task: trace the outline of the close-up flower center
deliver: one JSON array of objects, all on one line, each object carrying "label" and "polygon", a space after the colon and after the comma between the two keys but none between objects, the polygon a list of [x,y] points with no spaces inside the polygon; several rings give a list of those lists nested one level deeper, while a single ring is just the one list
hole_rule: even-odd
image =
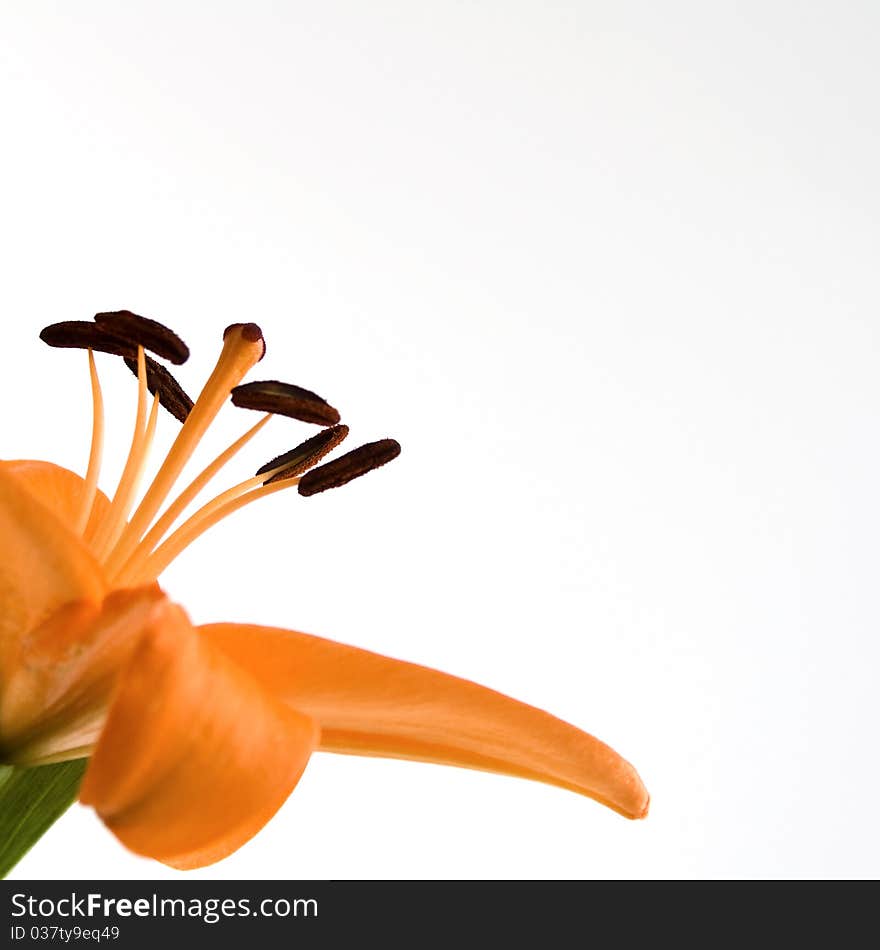
[{"label": "close-up flower center", "polygon": [[[368,443],[324,465],[317,464],[348,436],[348,427],[339,423],[339,412],[314,392],[275,380],[241,383],[249,371],[262,359],[266,348],[261,329],[254,323],[233,324],[224,330],[222,349],[213,370],[195,402],[189,398],[170,372],[145,351],[180,365],[189,357],[189,348],[167,327],[127,311],[97,314],[94,321],[69,321],[45,327],[40,337],[52,347],[87,349],[93,406],[92,434],[85,484],[75,525],[114,588],[143,585],[154,581],[176,557],[207,530],[242,507],[268,495],[296,486],[303,497],[339,486],[392,460],[400,453],[400,445],[390,438]],[[138,399],[129,453],[109,505],[97,505],[104,440],[104,406],[94,352],[122,356],[137,377]],[[224,466],[265,427],[274,414],[321,426],[319,433],[262,466],[255,474],[220,492],[175,527],[181,516]],[[176,483],[223,405],[229,398],[236,407],[262,412],[261,418],[215,458],[179,492],[172,496]],[[183,424],[154,477],[137,501],[155,435],[160,404]]]}]

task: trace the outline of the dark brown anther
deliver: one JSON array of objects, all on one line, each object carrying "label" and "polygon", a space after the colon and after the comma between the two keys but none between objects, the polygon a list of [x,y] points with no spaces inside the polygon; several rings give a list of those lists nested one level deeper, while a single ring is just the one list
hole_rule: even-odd
[{"label": "dark brown anther", "polygon": [[126,357],[137,358],[137,345],[117,338],[102,330],[96,323],[89,321],[63,321],[45,327],[40,333],[41,340],[53,347],[88,349]]},{"label": "dark brown anther", "polygon": [[305,422],[326,426],[336,425],[340,420],[339,412],[316,394],[295,385],[274,381],[258,381],[240,385],[232,390],[232,401],[235,406],[292,417]]},{"label": "dark brown anther", "polygon": [[385,439],[371,443],[365,444],[338,458],[311,470],[303,475],[298,485],[299,495],[310,496],[330,489],[339,487],[391,461],[400,454],[401,448],[398,442],[392,439]]},{"label": "dark brown anther", "polygon": [[298,476],[317,464],[347,437],[349,430],[347,425],[339,425],[324,430],[288,452],[278,456],[261,467],[255,475],[261,475],[280,466],[285,467],[262,483],[264,485]]},{"label": "dark brown anther", "polygon": [[190,352],[188,347],[173,331],[154,320],[137,315],[127,310],[97,313],[94,318],[97,325],[106,333],[122,341],[136,345],[142,345],[146,349],[164,359],[178,365],[182,364],[189,358]]},{"label": "dark brown anther", "polygon": [[[176,380],[166,368],[149,357],[145,357],[147,386],[151,394],[155,395],[158,390],[160,404],[182,423],[185,422],[193,406],[193,401],[184,391]],[[124,362],[134,374],[138,376],[138,363],[136,358],[126,357]]]}]

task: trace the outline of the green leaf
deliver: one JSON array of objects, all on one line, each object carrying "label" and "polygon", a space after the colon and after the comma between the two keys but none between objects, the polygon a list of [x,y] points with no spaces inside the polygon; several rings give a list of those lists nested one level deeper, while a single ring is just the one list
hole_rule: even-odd
[{"label": "green leaf", "polygon": [[67,809],[76,798],[87,760],[80,759],[61,763],[31,768],[0,766],[0,879],[5,878],[14,866]]}]

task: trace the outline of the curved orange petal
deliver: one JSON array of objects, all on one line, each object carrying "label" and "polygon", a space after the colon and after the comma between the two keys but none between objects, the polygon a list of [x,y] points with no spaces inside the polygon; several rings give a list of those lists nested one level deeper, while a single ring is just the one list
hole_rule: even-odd
[{"label": "curved orange petal", "polygon": [[310,718],[285,706],[195,632],[181,608],[169,607],[161,622],[150,626],[121,675],[117,692],[81,787],[80,801],[93,805],[106,824],[128,848],[184,870],[222,859],[250,839],[270,819],[294,788],[317,742],[317,726]]},{"label": "curved orange petal", "polygon": [[286,702],[314,718],[321,727],[320,750],[420,760],[497,772],[541,781],[587,795],[632,819],[646,816],[650,798],[635,769],[607,744],[543,711],[476,684],[431,669],[293,631],[249,625],[215,624],[198,628],[205,639],[218,648]]},{"label": "curved orange petal", "polygon": [[44,622],[62,605],[75,600],[99,603],[105,593],[101,569],[81,540],[45,505],[31,494],[9,470],[3,467],[0,471],[0,688],[16,661],[23,635]]},{"label": "curved orange petal", "polygon": [[[12,475],[38,500],[52,511],[71,531],[76,529],[85,482],[83,478],[71,471],[53,463],[40,460],[10,460],[0,462],[0,470]],[[98,521],[106,514],[111,502],[102,491],[98,490],[95,496],[86,535],[90,535]]]},{"label": "curved orange petal", "polygon": [[99,734],[118,672],[132,651],[134,644],[150,620],[164,609],[167,600],[157,584],[112,592],[99,606],[87,601],[74,601],[57,610],[47,621],[23,636],[17,662],[0,694],[0,761],[32,765],[88,755]]}]

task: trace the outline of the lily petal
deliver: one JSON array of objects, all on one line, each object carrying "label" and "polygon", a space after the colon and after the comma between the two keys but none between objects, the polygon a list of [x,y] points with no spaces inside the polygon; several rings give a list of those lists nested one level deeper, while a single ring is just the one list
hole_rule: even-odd
[{"label": "lily petal", "polygon": [[166,608],[166,597],[155,583],[147,587],[112,592],[99,607],[87,601],[74,601],[59,609],[44,623],[23,637],[15,668],[11,670],[0,698],[0,761],[34,765],[88,755],[100,732],[118,672],[147,624]]},{"label": "lily petal", "polygon": [[635,769],[605,743],[543,711],[466,680],[339,643],[284,629],[234,624],[214,624],[198,628],[206,641],[221,650],[280,698],[317,720],[321,728],[320,749],[343,753],[413,759],[485,770],[546,782],[589,796],[632,819],[646,816],[650,797]]},{"label": "lily petal", "polygon": [[[11,460],[0,462],[0,470],[14,476],[35,498],[47,507],[72,531],[76,528],[85,481],[77,474],[53,463],[39,460]],[[106,514],[110,501],[102,491],[97,490],[86,534],[89,535],[93,528]]]},{"label": "lily petal", "polygon": [[285,706],[195,632],[181,608],[169,607],[161,622],[150,625],[120,677],[118,690],[84,779],[79,800],[94,807],[111,830],[130,849],[181,869],[203,866],[227,856],[256,834],[277,810],[295,786],[317,742],[318,728],[311,718]]},{"label": "lily petal", "polygon": [[0,468],[0,621],[0,690],[15,665],[23,635],[43,623],[64,604],[78,600],[99,604],[104,594],[104,584],[100,568],[82,541],[47,507],[38,500],[5,468]]}]

